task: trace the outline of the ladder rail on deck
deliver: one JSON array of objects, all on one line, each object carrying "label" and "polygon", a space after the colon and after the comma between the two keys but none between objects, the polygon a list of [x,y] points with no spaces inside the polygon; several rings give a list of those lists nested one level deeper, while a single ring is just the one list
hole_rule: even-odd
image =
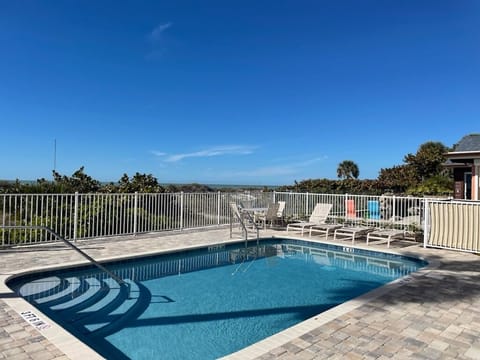
[{"label": "ladder rail on deck", "polygon": [[61,241],[81,255],[91,263],[99,269],[107,274],[116,281],[119,285],[123,285],[129,288],[129,284],[99,263],[93,258],[83,251],[50,228],[45,226],[12,226],[0,225],[0,229],[11,230],[42,230],[48,232],[56,238]]},{"label": "ladder rail on deck", "polygon": [[[248,229],[245,223],[244,219],[240,213],[236,204],[230,202],[231,212],[239,221],[243,231],[245,235],[245,251],[248,248]],[[256,231],[257,247],[257,253],[254,260],[258,257],[259,235],[259,228],[252,217],[250,213],[246,212],[246,216],[248,217],[248,221],[252,224]],[[231,275],[235,275],[240,269],[248,258],[248,251],[245,252],[245,255],[242,261]],[[232,237],[233,220],[232,222],[233,215],[231,216],[230,227],[230,237]],[[251,262],[244,271],[245,272],[251,267]]]},{"label": "ladder rail on deck", "polygon": [[[258,241],[259,237],[259,229],[260,229],[256,223],[254,219],[249,212],[245,212],[245,214],[248,218],[249,223],[251,223],[255,229],[256,233],[256,238]],[[244,224],[245,229],[246,229],[246,225]],[[248,233],[247,231],[247,235],[248,237]]]},{"label": "ladder rail on deck", "polygon": [[[240,213],[235,203],[230,203],[231,211],[231,212],[239,221],[243,231],[245,235],[245,240],[247,244],[248,238],[248,229],[245,223],[244,219]],[[246,212],[246,216],[247,216],[250,223],[252,223],[256,231],[256,237],[258,243],[259,237],[259,229],[260,229],[255,222],[250,213]],[[232,237],[232,233],[233,223],[232,218],[231,216],[230,227],[230,237]]]}]

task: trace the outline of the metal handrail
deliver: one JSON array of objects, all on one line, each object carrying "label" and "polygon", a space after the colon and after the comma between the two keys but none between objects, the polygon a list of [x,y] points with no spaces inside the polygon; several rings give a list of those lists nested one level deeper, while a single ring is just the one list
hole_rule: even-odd
[{"label": "metal handrail", "polygon": [[[259,237],[259,229],[260,229],[256,223],[255,222],[254,218],[252,218],[251,214],[249,212],[245,212],[247,217],[248,217],[248,219],[252,224],[256,231],[256,236],[258,240]],[[244,226],[246,227],[245,224]]]},{"label": "metal handrail", "polygon": [[[245,234],[245,239],[247,242],[248,238],[248,232],[246,227],[240,214],[238,210],[238,208],[236,208],[236,204],[232,204],[231,202],[230,207],[231,205],[231,211],[239,221],[241,226],[242,226],[244,234]],[[233,224],[231,220],[230,222],[230,239],[232,236],[232,228]],[[235,209],[234,207],[235,205]]]},{"label": "metal handrail", "polygon": [[56,238],[60,240],[67,245],[80,254],[95,266],[107,274],[121,285],[125,285],[125,286],[129,287],[129,284],[106,268],[90,256],[73,244],[51,229],[45,226],[12,226],[0,225],[0,229],[23,230],[42,230],[48,232]]},{"label": "metal handrail", "polygon": [[[248,246],[248,230],[243,218],[239,211],[238,206],[234,203],[230,203],[231,211],[237,218],[243,228],[245,235],[245,256],[241,263],[240,263],[232,274],[235,275],[240,269],[243,265],[248,256],[247,252]],[[246,212],[250,222],[252,223],[256,230],[257,248],[257,255],[255,258],[258,256],[259,236],[259,228],[256,224],[254,220],[248,212]],[[233,224],[230,220],[230,237],[232,237],[232,228]],[[250,264],[244,271],[248,270],[248,267],[252,265]]]},{"label": "metal handrail", "polygon": [[[240,223],[242,227],[245,234],[245,241],[248,241],[248,230],[246,225],[245,224],[244,220],[236,207],[237,205],[233,203],[230,204],[232,212],[235,216],[236,216]],[[259,227],[256,225],[254,220],[248,212],[247,215],[249,217],[249,221],[252,223],[256,230],[256,235],[257,241],[259,238]],[[232,222],[230,222],[230,237],[232,234]]]}]

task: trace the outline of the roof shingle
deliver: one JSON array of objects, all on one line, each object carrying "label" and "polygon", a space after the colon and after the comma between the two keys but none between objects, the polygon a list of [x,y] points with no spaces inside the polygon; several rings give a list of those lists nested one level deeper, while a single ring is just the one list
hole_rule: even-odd
[{"label": "roof shingle", "polygon": [[471,134],[463,137],[454,148],[453,152],[465,152],[480,151],[480,134]]}]

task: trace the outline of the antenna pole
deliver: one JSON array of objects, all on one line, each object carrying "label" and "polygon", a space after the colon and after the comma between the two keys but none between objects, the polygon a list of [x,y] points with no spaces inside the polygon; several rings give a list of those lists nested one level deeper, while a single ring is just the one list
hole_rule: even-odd
[{"label": "antenna pole", "polygon": [[54,139],[54,153],[53,166],[53,170],[56,171],[56,139]]}]

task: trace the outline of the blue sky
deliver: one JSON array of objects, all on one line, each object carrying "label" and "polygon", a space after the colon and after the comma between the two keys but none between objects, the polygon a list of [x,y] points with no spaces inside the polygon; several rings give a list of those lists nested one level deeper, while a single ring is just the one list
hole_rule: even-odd
[{"label": "blue sky", "polygon": [[0,179],[25,179],[50,178],[54,164],[54,145],[56,141],[56,171],[69,176],[82,165],[87,173],[100,181],[117,181],[125,172],[131,176],[136,172],[152,174],[162,183],[204,183],[282,185],[313,178],[336,178],[337,165],[345,159],[358,163],[361,178],[376,179],[380,169],[402,164],[406,153],[414,153],[423,142],[438,141],[450,147],[464,135],[480,131],[480,0],[400,0],[184,1],[180,0],[164,1],[14,1],[0,0],[0,117],[2,133],[0,144]]}]

